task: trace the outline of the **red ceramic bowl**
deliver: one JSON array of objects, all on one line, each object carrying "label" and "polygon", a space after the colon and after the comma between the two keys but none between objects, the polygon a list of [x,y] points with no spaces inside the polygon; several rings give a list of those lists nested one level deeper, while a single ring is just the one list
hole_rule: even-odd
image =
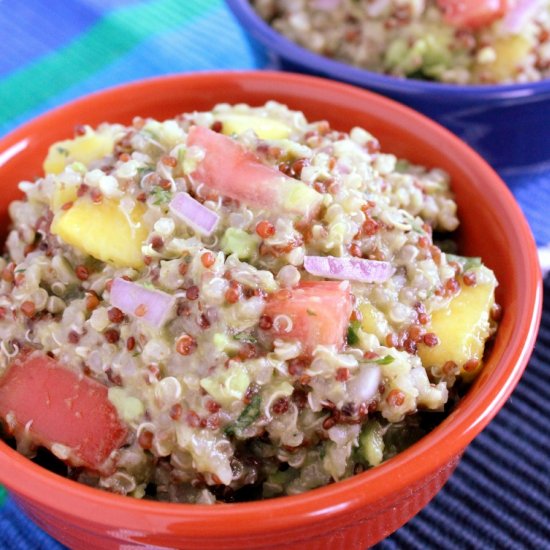
[{"label": "red ceramic bowl", "polygon": [[380,139],[384,149],[425,165],[442,167],[451,174],[460,212],[462,253],[481,256],[496,273],[500,283],[497,294],[505,312],[490,359],[466,397],[442,424],[411,448],[375,469],[338,483],[300,495],[252,503],[201,506],[140,501],[99,491],[65,479],[39,467],[0,442],[0,479],[31,518],[59,541],[73,548],[94,549],[146,547],[220,549],[283,547],[303,550],[367,548],[396,530],[428,503],[452,473],[467,445],[493,418],[513,390],[525,367],[536,338],[541,308],[541,279],[534,242],[524,217],[506,186],[479,156],[443,128],[407,108],[376,95],[349,86],[315,78],[281,73],[226,72],[222,73],[175,76],[134,83],[89,96],[34,120],[0,141],[1,227],[6,227],[8,203],[19,195],[17,182],[39,175],[49,143],[71,135],[75,124],[107,121],[129,123],[134,115],[168,117],[184,111],[209,109],[217,102],[245,102],[257,105],[273,98],[305,112],[310,119],[328,118],[337,129],[346,130],[361,124]]}]

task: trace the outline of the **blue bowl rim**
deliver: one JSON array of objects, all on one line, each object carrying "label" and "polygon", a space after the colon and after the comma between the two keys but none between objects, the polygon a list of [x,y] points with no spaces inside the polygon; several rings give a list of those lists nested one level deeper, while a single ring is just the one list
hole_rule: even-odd
[{"label": "blue bowl rim", "polygon": [[540,94],[550,94],[550,79],[527,83],[492,85],[459,85],[400,78],[363,69],[319,55],[295,43],[275,30],[259,16],[250,4],[249,0],[224,0],[245,29],[249,32],[270,50],[290,61],[341,80],[365,87],[401,94],[409,92],[415,95],[439,94],[453,100],[466,96],[470,99],[521,99]]}]

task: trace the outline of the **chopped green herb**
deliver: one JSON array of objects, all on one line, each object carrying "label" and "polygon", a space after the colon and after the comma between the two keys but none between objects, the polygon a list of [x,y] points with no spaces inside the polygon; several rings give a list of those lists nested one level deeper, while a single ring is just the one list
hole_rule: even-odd
[{"label": "chopped green herb", "polygon": [[148,166],[137,167],[137,172],[140,177],[143,177],[148,174],[154,171],[154,170],[152,167]]},{"label": "chopped green herb", "polygon": [[250,343],[255,344],[258,342],[256,338],[253,335],[243,332],[233,335],[234,340],[236,340],[242,342],[246,342]]},{"label": "chopped green herb", "polygon": [[20,268],[16,270],[15,271],[16,274],[23,273],[27,270],[24,268]]},{"label": "chopped green herb", "polygon": [[173,194],[169,191],[161,188],[162,187],[157,187],[151,192],[151,196],[153,196],[154,200],[153,204],[156,206],[167,203],[171,200]]},{"label": "chopped green herb", "polygon": [[395,168],[397,172],[405,172],[409,169],[410,165],[411,164],[407,161],[402,159],[398,159],[396,163],[396,164]]},{"label": "chopped green herb", "polygon": [[242,431],[253,423],[260,415],[261,399],[260,395],[256,394],[252,398],[251,402],[247,405],[236,421],[227,426],[224,431],[226,435],[239,435]]},{"label": "chopped green herb", "polygon": [[391,355],[386,355],[385,357],[372,361],[373,362],[380,365],[386,365],[392,363],[395,359],[396,358]]},{"label": "chopped green herb", "polygon": [[352,346],[357,344],[359,342],[359,338],[357,332],[361,326],[361,323],[358,321],[352,321],[349,326],[348,329],[347,336],[347,340],[348,344]]},{"label": "chopped green herb", "polygon": [[58,146],[56,149],[58,153],[66,157],[68,157],[70,153],[70,151],[64,147]]},{"label": "chopped green herb", "polygon": [[478,268],[482,266],[482,262],[480,257],[470,257],[462,256],[451,254],[447,254],[447,259],[449,262],[454,261],[458,263],[462,266],[464,271],[469,271],[467,270]]}]

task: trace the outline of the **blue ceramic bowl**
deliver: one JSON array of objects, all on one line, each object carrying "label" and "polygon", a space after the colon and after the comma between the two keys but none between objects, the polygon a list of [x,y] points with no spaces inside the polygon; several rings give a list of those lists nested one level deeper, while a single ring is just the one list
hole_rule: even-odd
[{"label": "blue ceramic bowl", "polygon": [[452,85],[392,77],[357,68],[316,54],[294,43],[273,29],[255,13],[248,0],[226,0],[229,7],[249,34],[267,49],[276,67],[287,70],[325,76],[367,88],[406,104],[436,120],[465,140],[499,171],[522,170],[550,165],[550,80],[526,84],[479,86]]}]

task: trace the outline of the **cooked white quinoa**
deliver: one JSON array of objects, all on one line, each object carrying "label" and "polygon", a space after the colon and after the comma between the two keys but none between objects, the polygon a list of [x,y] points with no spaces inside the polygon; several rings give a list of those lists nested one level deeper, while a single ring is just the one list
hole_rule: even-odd
[{"label": "cooked white quinoa", "polygon": [[[206,503],[259,498],[298,493],[342,479],[378,464],[411,444],[441,419],[455,397],[456,380],[480,363],[481,356],[459,365],[450,357],[442,364],[423,364],[420,351],[442,345],[430,328],[431,315],[446,308],[462,288],[496,284],[493,273],[475,260],[446,255],[432,240],[432,232],[453,232],[459,224],[448,175],[440,169],[419,167],[380,151],[377,139],[361,128],[353,128],[349,134],[332,130],[327,122],[308,122],[303,114],[271,101],[262,107],[220,104],[210,112],[185,114],[164,122],[136,118],[131,126],[103,124],[96,130],[79,128],[78,135],[102,137],[115,142],[111,152],[84,165],[72,158],[70,149],[56,146],[68,165],[62,172],[19,184],[26,197],[9,206],[13,224],[0,265],[0,375],[21,349],[40,350],[72,370],[109,386],[109,397],[128,426],[127,442],[110,456],[114,468],[107,474],[69,466],[69,477],[117,493],[168,501]],[[260,139],[252,129],[229,138],[257,156],[257,162],[279,169],[319,193],[323,203],[309,221],[275,208],[262,209],[222,197],[191,176],[205,157],[200,147],[187,145],[188,130],[195,124],[223,131],[228,115],[251,115],[279,123],[289,130],[286,138]],[[352,304],[349,334],[338,335],[342,345],[319,345],[308,355],[299,340],[273,336],[272,326],[289,320],[266,316],[266,300],[305,281],[320,280],[303,270],[305,255],[356,257],[391,263],[393,273],[384,283],[351,283]],[[52,224],[83,200],[98,207],[112,199],[126,212],[142,204],[141,228],[145,230],[141,249],[143,264],[132,268],[101,261],[52,233]],[[125,314],[111,304],[111,281],[121,277],[176,297],[176,303],[159,329],[145,322],[138,314]],[[213,234],[202,238],[168,208],[173,195],[184,190],[221,218]],[[498,310],[495,305],[480,326],[482,344],[495,329]],[[78,189],[75,201],[53,207],[56,191]],[[19,450],[33,455],[33,442],[19,436]],[[238,246],[228,245],[228,233],[238,231]],[[52,452],[65,459],[62,447],[51,445]],[[366,396],[364,385],[375,377],[375,385]],[[118,238],[97,233],[100,243]]]},{"label": "cooked white quinoa", "polygon": [[364,69],[396,76],[431,80],[459,84],[521,83],[538,81],[550,77],[550,1],[539,0],[539,5],[530,16],[513,23],[502,17],[491,23],[477,28],[459,28],[446,23],[436,0],[251,0],[252,4],[259,14],[277,30],[293,41],[317,53]]}]

